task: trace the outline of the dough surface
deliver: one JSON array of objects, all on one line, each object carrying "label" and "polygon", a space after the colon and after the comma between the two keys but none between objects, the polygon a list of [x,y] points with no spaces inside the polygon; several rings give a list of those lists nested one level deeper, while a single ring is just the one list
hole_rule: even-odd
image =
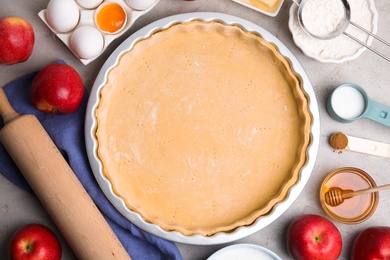
[{"label": "dough surface", "polygon": [[306,160],[306,151],[309,143],[310,117],[307,107],[307,99],[301,88],[300,81],[292,71],[288,61],[280,55],[275,47],[257,35],[245,31],[239,27],[215,22],[192,21],[174,25],[138,42],[120,58],[119,62],[108,74],[106,83],[102,89],[100,102],[96,112],[97,122],[98,155],[103,165],[103,172],[113,185],[114,192],[124,200],[128,208],[139,213],[148,222],[156,224],[166,230],[175,230],[187,235],[197,234],[210,235],[223,231],[231,231],[240,226],[251,224],[260,216],[268,213],[276,203],[284,199],[288,190],[298,179],[300,170]]}]

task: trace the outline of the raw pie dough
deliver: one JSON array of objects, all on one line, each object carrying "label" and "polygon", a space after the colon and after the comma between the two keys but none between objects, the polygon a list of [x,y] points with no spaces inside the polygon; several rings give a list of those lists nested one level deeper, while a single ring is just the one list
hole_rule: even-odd
[{"label": "raw pie dough", "polygon": [[96,112],[97,122],[98,156],[102,163],[104,176],[112,183],[115,194],[122,198],[129,209],[139,213],[146,221],[157,225],[168,231],[175,230],[187,235],[198,234],[209,236],[222,231],[230,232],[240,226],[252,224],[259,216],[269,213],[275,204],[283,200],[291,186],[296,183],[300,171],[306,160],[306,151],[309,143],[310,117],[307,107],[307,99],[301,88],[301,82],[292,71],[290,64],[277,50],[274,46],[255,34],[245,31],[237,26],[214,22],[192,21],[173,25],[139,41],[119,59],[118,64],[108,73],[107,80],[101,91],[101,99]]}]

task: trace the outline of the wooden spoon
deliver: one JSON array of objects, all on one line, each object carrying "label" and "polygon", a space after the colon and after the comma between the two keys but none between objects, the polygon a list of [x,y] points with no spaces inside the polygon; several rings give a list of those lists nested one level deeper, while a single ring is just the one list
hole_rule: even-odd
[{"label": "wooden spoon", "polygon": [[325,193],[325,201],[328,205],[333,206],[337,206],[343,203],[344,199],[347,199],[356,196],[379,191],[387,189],[390,189],[390,184],[380,186],[359,190],[356,191],[344,190],[338,187],[333,187],[329,189],[330,190]]}]

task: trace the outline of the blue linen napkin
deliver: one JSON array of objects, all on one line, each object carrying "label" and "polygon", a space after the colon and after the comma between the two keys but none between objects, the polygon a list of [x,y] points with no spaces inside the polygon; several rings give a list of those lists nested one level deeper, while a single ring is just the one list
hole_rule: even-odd
[{"label": "blue linen napkin", "polygon": [[[175,244],[150,234],[138,228],[119,213],[112,205],[102,192],[92,173],[87,156],[84,138],[84,123],[86,108],[88,97],[88,93],[86,90],[82,103],[76,112],[62,115],[58,114],[54,115],[43,113],[35,109],[31,104],[29,98],[29,92],[31,84],[37,72],[33,72],[17,79],[9,83],[3,88],[14,110],[20,114],[34,114],[39,120],[44,127],[68,162],[80,181],[102,213],[105,218],[129,254],[131,258],[135,260],[160,259],[182,259],[179,251]],[[34,193],[7,152],[0,142],[0,172],[15,184],[23,189]],[[0,119],[0,130],[4,125]]]}]

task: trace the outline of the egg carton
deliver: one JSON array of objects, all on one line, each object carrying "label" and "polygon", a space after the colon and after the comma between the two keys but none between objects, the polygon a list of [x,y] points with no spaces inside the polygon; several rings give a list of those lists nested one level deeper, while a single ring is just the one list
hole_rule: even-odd
[{"label": "egg carton", "polygon": [[[151,10],[160,0],[74,0],[51,0],[49,3],[48,8],[40,11],[38,15],[49,28],[70,50],[85,66],[100,56],[113,41],[125,33],[134,23],[137,19]],[[125,23],[121,29],[113,33],[107,32],[100,29],[95,20],[96,14],[102,6],[111,3],[115,3],[120,5],[123,9],[125,11],[126,17]],[[76,25],[65,31],[55,29],[57,22],[62,27],[61,22],[65,24],[70,22],[72,16],[77,18],[77,14],[75,12],[75,8],[78,11],[78,19]],[[77,45],[84,45],[84,47],[88,46],[88,49],[93,51],[95,47],[98,50],[91,56],[90,54],[85,55],[72,43],[76,42],[76,34],[78,34],[78,39],[82,38],[82,42],[78,42]],[[49,6],[51,1],[57,2],[51,4],[53,5],[58,3],[58,9],[50,7],[50,12],[59,14],[56,22],[54,17],[50,17],[48,20],[48,14]],[[135,9],[137,5],[140,6],[145,5],[145,1],[151,3],[145,10]],[[83,32],[81,31],[87,27],[92,27],[93,34],[87,37],[88,32]],[[67,3],[72,8],[66,8]],[[72,13],[67,13],[70,9]]]}]

